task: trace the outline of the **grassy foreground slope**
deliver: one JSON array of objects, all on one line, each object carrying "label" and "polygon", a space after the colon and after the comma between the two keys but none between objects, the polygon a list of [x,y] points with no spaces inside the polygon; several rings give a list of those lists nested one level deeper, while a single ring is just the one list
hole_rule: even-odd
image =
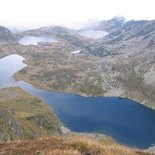
[{"label": "grassy foreground slope", "polygon": [[60,127],[61,125],[59,121],[56,117],[52,110],[41,100],[28,94],[21,89],[19,88],[7,88],[5,89],[1,89],[0,92],[0,141],[5,141],[19,139],[33,139],[38,137],[47,136],[53,134],[59,134],[60,132]]},{"label": "grassy foreground slope", "polygon": [[33,155],[37,154],[44,155],[151,155],[151,153],[148,153],[141,150],[136,149],[132,149],[118,144],[104,141],[98,141],[98,142],[85,137],[78,137],[80,136],[70,138],[66,140],[61,137],[55,137],[45,138],[41,139],[28,141],[17,141],[5,143],[1,143],[0,146],[0,154],[3,155]]}]

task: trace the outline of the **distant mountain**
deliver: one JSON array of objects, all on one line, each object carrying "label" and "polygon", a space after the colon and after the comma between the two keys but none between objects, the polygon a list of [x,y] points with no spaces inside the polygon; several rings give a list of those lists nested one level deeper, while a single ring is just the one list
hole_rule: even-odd
[{"label": "distant mountain", "polygon": [[83,53],[98,56],[117,55],[117,54],[129,52],[134,51],[134,52],[142,50],[152,46],[155,45],[155,20],[148,21],[146,20],[142,20],[138,21],[132,20],[125,22],[124,22],[123,18],[117,19],[119,18],[114,18],[108,21],[100,22],[99,25],[101,27],[95,27],[98,29],[103,29],[108,31],[111,32],[100,41],[97,41],[90,45],[85,46],[85,47],[82,52]]},{"label": "distant mountain", "polygon": [[2,26],[0,26],[0,41],[10,41],[14,39],[14,35],[12,33],[9,29]]},{"label": "distant mountain", "polygon": [[138,39],[139,41],[143,41],[149,38],[154,36],[155,34],[155,20],[148,21],[146,20],[134,21],[136,20],[132,20],[127,22],[122,26],[122,27],[117,30],[112,32],[109,36],[111,39],[115,39],[117,41],[127,41],[135,39],[137,40]]},{"label": "distant mountain", "polygon": [[93,29],[106,31],[106,32],[110,33],[114,31],[115,30],[120,29],[125,22],[125,18],[120,16],[116,16],[118,17],[115,17],[109,20],[105,20],[97,22],[93,25],[92,26],[91,28]]},{"label": "distant mountain", "polygon": [[34,139],[38,137],[45,136],[49,136],[55,134],[60,134],[60,129],[61,125],[60,122],[51,109],[41,100],[28,94],[21,89],[16,87],[15,89],[15,87],[13,88],[0,89],[0,138],[0,142],[1,142],[18,139]]},{"label": "distant mountain", "polygon": [[58,35],[62,34],[67,33],[65,34],[70,33],[75,33],[75,31],[71,29],[65,28],[67,27],[59,26],[45,26],[47,27],[43,27],[36,29],[29,30],[22,32],[22,34],[26,34],[37,35],[55,35],[60,34]]},{"label": "distant mountain", "polygon": [[[103,22],[102,29],[103,27],[105,31],[105,22],[108,28],[109,23],[109,34],[101,39],[97,40],[90,44],[85,46],[80,53],[86,56],[96,57],[101,58],[101,62],[104,62],[99,64],[97,69],[99,73],[103,78],[107,86],[103,86],[101,87],[109,91],[105,94],[110,96],[114,96],[113,88],[121,90],[119,96],[127,97],[135,100],[155,108],[155,94],[154,96],[155,88],[155,29],[155,20],[138,20],[140,21],[132,20],[124,22],[114,22],[118,20],[113,20],[113,19],[109,21]],[[118,23],[117,26],[113,27],[111,26],[113,22]]]},{"label": "distant mountain", "polygon": [[74,30],[61,26],[46,26],[48,27],[43,27],[36,29],[29,30],[22,32],[20,32],[16,34],[19,39],[24,36],[28,36],[26,35],[33,36],[49,36],[54,38],[58,40],[58,41],[65,42],[66,42],[75,46],[79,47],[83,47],[87,41],[86,42],[85,37],[83,37],[76,32],[76,30]]}]

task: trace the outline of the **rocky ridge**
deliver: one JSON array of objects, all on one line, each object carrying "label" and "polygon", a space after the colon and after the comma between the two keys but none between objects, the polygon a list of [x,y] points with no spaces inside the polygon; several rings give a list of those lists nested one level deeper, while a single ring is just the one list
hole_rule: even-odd
[{"label": "rocky ridge", "polygon": [[11,41],[15,39],[13,33],[8,29],[2,26],[0,26],[0,42],[2,42]]}]

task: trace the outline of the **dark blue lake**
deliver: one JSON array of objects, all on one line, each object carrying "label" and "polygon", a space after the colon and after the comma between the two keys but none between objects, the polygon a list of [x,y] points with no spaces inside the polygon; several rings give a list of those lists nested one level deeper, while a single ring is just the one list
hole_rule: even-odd
[{"label": "dark blue lake", "polygon": [[[135,146],[141,148],[147,148],[155,144],[155,111],[148,108],[134,101],[128,99],[124,99],[113,97],[83,97],[78,95],[72,94],[53,92],[32,87],[31,85],[23,81],[16,82],[11,78],[7,78],[12,76],[9,71],[4,73],[5,67],[7,68],[7,63],[9,63],[11,58],[15,61],[14,64],[21,62],[18,66],[16,70],[17,72],[21,68],[22,64],[24,68],[24,66],[22,62],[23,58],[16,55],[11,55],[5,58],[0,59],[0,76],[5,74],[6,78],[0,80],[0,88],[8,87],[13,86],[18,86],[33,95],[37,96],[41,98],[52,107],[54,111],[62,123],[72,131],[81,132],[91,132],[102,133],[112,137],[118,142],[122,144],[125,144],[129,146]],[[5,83],[5,79],[11,79],[7,80]]]}]

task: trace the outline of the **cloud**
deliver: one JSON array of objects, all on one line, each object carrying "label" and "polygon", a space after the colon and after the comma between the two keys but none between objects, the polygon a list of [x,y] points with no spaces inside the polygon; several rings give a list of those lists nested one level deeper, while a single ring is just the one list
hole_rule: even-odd
[{"label": "cloud", "polygon": [[0,21],[1,25],[12,27],[22,28],[31,27],[37,27],[47,25],[62,25],[69,26],[80,25],[87,22],[91,20],[100,19],[98,20],[111,18],[114,16],[120,15],[124,16],[128,19],[155,19],[155,14],[154,10],[155,2],[154,0],[11,0],[0,0]]}]

